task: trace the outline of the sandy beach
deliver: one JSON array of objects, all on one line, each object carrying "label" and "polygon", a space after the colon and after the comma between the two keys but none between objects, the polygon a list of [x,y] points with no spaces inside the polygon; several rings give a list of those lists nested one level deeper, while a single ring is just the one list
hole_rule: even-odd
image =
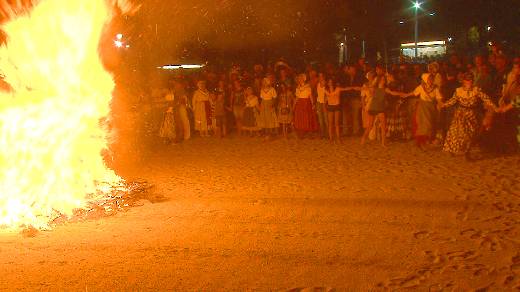
[{"label": "sandy beach", "polygon": [[35,237],[25,237],[18,233],[0,232],[0,290],[89,291],[153,290],[164,291],[345,291],[391,290],[408,288],[419,291],[460,291],[486,289],[500,291],[520,289],[520,156],[491,158],[470,162],[435,151],[424,152],[407,143],[393,143],[385,150],[375,143],[361,147],[356,139],[347,139],[342,146],[318,140],[279,140],[264,142],[257,138],[232,138],[198,138],[183,144],[159,147],[139,166],[118,171],[129,181],[143,180],[154,186],[148,195],[162,200],[142,200],[139,206],[110,217],[58,226],[53,230],[38,233]]}]

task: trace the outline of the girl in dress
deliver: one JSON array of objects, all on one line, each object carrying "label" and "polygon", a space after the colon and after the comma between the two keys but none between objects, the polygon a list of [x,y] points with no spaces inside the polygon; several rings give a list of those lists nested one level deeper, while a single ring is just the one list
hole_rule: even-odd
[{"label": "girl in dress", "polygon": [[260,92],[261,103],[259,109],[260,111],[258,125],[262,128],[264,132],[264,136],[267,141],[271,135],[275,135],[277,129],[279,125],[278,124],[274,103],[277,96],[276,90],[274,88],[271,84],[271,80],[268,78],[264,78],[262,82],[262,86]]},{"label": "girl in dress", "polygon": [[207,137],[209,136],[208,132],[211,125],[211,115],[210,94],[206,87],[205,81],[199,81],[197,84],[197,89],[194,93],[192,101],[193,105],[195,124],[195,130],[199,131],[201,137]]},{"label": "girl in dress", "polygon": [[363,125],[365,129],[364,133],[361,139],[361,144],[364,145],[375,124],[376,118],[379,120],[381,132],[381,142],[384,147],[386,147],[386,94],[388,93],[393,94],[393,92],[386,88],[386,78],[384,74],[379,75],[372,71],[371,71],[366,74],[367,82],[361,87],[347,87],[346,90],[357,90],[361,91],[362,103],[362,111]]},{"label": "girl in dress", "polygon": [[315,132],[318,130],[318,126],[315,112],[313,111],[314,106],[312,98],[312,93],[311,88],[306,81],[307,79],[305,74],[300,74],[297,79],[298,84],[295,93],[296,97],[294,107],[294,126],[299,138],[303,138],[306,133]]},{"label": "girl in dress", "polygon": [[288,129],[291,123],[292,119],[291,115],[292,113],[293,97],[291,89],[287,87],[287,85],[283,83],[279,85],[279,102],[278,121],[280,124],[284,138],[287,139]]},{"label": "girl in dress", "polygon": [[250,86],[245,89],[245,103],[246,101],[245,108],[243,113],[242,128],[244,130],[249,131],[250,136],[253,137],[254,133],[258,131],[257,121],[258,117],[258,111],[259,105],[258,98],[254,94],[253,88]]},{"label": "girl in dress", "polygon": [[492,109],[497,113],[499,110],[487,95],[478,88],[473,85],[473,73],[467,73],[464,75],[463,86],[457,89],[453,97],[445,103],[439,102],[439,108],[446,108],[451,106],[458,105],[446,138],[443,150],[455,155],[468,153],[477,135],[479,127],[478,115],[479,103],[483,102],[486,107]]},{"label": "girl in dress", "polygon": [[164,139],[165,144],[170,144],[175,140],[176,136],[176,128],[174,110],[174,97],[173,93],[170,89],[164,98],[167,104],[166,108],[166,112],[165,112],[163,121],[159,131],[159,137]]},{"label": "girl in dress", "polygon": [[373,83],[371,90],[372,92],[372,97],[368,107],[368,127],[365,132],[362,138],[362,144],[364,144],[370,133],[372,129],[377,118],[379,122],[379,126],[381,131],[381,142],[383,147],[386,147],[386,129],[387,125],[386,116],[386,95],[388,91],[386,87],[386,76],[383,74],[376,74]]},{"label": "girl in dress", "polygon": [[[388,126],[387,133],[387,137],[393,140],[405,140],[407,133],[407,109],[405,105],[405,101],[398,96],[390,95],[388,96],[389,102],[389,108],[387,120]],[[403,84],[398,81],[393,74],[387,74],[388,88],[393,91],[403,92]]]}]

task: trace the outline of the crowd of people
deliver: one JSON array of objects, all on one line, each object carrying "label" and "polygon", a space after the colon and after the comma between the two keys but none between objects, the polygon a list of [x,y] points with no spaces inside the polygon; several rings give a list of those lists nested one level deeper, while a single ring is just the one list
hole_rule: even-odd
[{"label": "crowd of people", "polygon": [[395,64],[387,66],[380,64],[369,65],[362,57],[355,63],[337,67],[330,64],[311,66],[299,71],[294,69],[282,60],[266,66],[256,64],[248,71],[236,65],[225,71],[204,70],[196,74],[180,75],[169,80],[167,86],[154,94],[164,102],[164,117],[158,126],[158,134],[168,143],[176,143],[192,138],[192,132],[201,137],[226,137],[232,130],[239,136],[261,137],[266,140],[290,137],[293,133],[299,138],[325,139],[333,143],[342,143],[343,137],[358,135],[362,144],[372,141],[379,141],[385,148],[389,141],[402,141],[415,140],[415,144],[423,150],[436,147],[455,155],[467,154],[473,146],[479,144],[482,148],[501,153],[512,153],[518,150],[520,141],[519,126],[520,86],[520,58],[509,58],[500,52],[494,51],[487,55],[479,55],[467,60],[454,54],[444,60],[428,64]]}]

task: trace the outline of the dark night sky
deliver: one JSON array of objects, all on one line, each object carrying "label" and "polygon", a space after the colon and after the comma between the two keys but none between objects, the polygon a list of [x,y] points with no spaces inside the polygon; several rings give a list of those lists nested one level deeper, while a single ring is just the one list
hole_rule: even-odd
[{"label": "dark night sky", "polygon": [[[361,40],[366,40],[369,54],[382,50],[384,45],[390,48],[396,48],[400,42],[413,41],[413,0],[204,0],[131,0],[142,4],[141,10],[135,15],[119,22],[119,30],[129,36],[134,52],[138,51],[144,59],[156,63],[169,62],[184,57],[196,59],[213,54],[213,56],[234,55],[255,57],[264,56],[271,58],[279,56],[302,55],[305,50],[309,57],[335,54],[338,45],[342,40],[343,28],[347,28],[348,41],[355,54],[360,48]],[[423,8],[420,18],[420,40],[428,40],[463,36],[469,27],[476,24],[482,27],[491,23],[494,27],[493,38],[517,41],[520,35],[520,0],[421,0]],[[429,12],[435,12],[435,16],[429,16]]]},{"label": "dark night sky", "polygon": [[[246,0],[186,0],[182,1],[146,0],[143,4],[142,10],[134,17],[129,19],[125,27],[132,27],[130,34],[136,36],[141,35],[141,39],[137,38],[133,42],[144,41],[149,50],[155,51],[166,59],[186,55],[185,48],[189,51],[216,51],[229,54],[240,53],[253,55],[261,51],[271,55],[285,55],[306,50],[310,55],[335,52],[343,28],[347,26],[349,39],[353,46],[359,46],[361,39],[365,39],[368,45],[375,50],[381,50],[385,41],[389,47],[395,47],[401,41],[411,41],[413,37],[413,2],[409,0],[286,0],[279,1],[267,0],[250,1]],[[520,0],[423,0],[423,10],[420,19],[421,39],[438,39],[463,33],[472,25],[477,24],[481,26],[490,23],[500,30],[509,29],[504,37],[514,38],[513,25],[518,30],[520,11]],[[435,12],[435,16],[428,16],[429,12]],[[406,22],[400,26],[399,20]]]}]

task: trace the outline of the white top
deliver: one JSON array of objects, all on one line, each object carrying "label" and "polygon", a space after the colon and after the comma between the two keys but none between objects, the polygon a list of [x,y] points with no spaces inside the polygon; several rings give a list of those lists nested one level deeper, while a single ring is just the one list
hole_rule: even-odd
[{"label": "white top", "polygon": [[303,99],[307,98],[311,98],[312,92],[310,86],[307,84],[303,86],[298,86],[296,89],[295,95],[297,98],[301,98]]},{"label": "white top", "polygon": [[165,101],[174,101],[175,98],[173,93],[172,92],[168,92],[165,96]]},{"label": "white top", "polygon": [[276,90],[272,87],[271,87],[267,89],[263,88],[261,89],[260,96],[262,100],[271,100],[276,98],[277,96]]},{"label": "white top", "polygon": [[367,108],[371,101],[373,96],[373,93],[374,89],[367,84],[364,84],[361,90],[362,104],[363,108]]},{"label": "white top", "polygon": [[331,106],[335,106],[340,105],[340,95],[341,91],[337,88],[332,92],[328,92],[327,95],[327,104]]},{"label": "white top", "polygon": [[325,103],[325,97],[326,91],[325,86],[323,86],[320,84],[318,84],[317,87],[317,93],[318,97],[317,98],[317,102],[321,103]]},{"label": "white top", "polygon": [[193,97],[193,103],[200,102],[209,101],[209,92],[206,91],[196,90]]},{"label": "white top", "polygon": [[436,87],[427,92],[424,87],[425,86],[420,85],[414,90],[413,95],[415,96],[419,96],[421,100],[429,102],[432,102],[436,100],[439,101],[443,99],[438,88]]},{"label": "white top", "polygon": [[254,96],[250,97],[246,97],[246,107],[255,107],[259,105],[258,97]]}]

